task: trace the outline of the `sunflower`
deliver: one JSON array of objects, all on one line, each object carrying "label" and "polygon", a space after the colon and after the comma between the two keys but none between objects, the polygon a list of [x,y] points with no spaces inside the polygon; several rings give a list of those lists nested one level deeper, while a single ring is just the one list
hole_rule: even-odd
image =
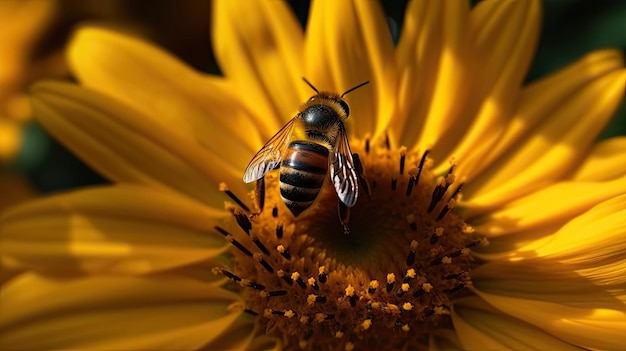
[{"label": "sunflower", "polygon": [[[54,195],[6,211],[1,218],[2,259],[1,344],[4,349],[186,350],[263,349],[365,350],[370,349],[539,349],[620,349],[626,328],[626,256],[626,137],[593,142],[623,98],[626,75],[620,53],[609,50],[594,52],[549,77],[522,85],[538,34],[539,1],[484,1],[472,8],[464,1],[416,1],[409,3],[400,40],[394,47],[380,4],[367,1],[314,1],[305,33],[284,2],[215,1],[213,12],[213,45],[223,76],[202,75],[150,44],[107,30],[87,26],[77,31],[67,53],[79,85],[44,81],[33,88],[32,101],[36,117],[54,136],[114,184]],[[358,203],[339,219],[337,193],[327,180],[313,205],[295,217],[279,197],[279,177],[271,171],[256,191],[241,181],[244,169],[256,151],[298,112],[297,107],[315,93],[300,80],[303,75],[319,90],[340,93],[369,79],[371,83],[344,96],[352,111],[345,122],[349,141],[362,166]],[[350,228],[344,235],[343,219]]]}]

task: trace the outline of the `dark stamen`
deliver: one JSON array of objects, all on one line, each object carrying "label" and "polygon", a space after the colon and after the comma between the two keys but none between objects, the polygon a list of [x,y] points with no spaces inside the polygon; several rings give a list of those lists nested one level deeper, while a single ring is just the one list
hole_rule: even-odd
[{"label": "dark stamen", "polygon": [[218,226],[216,226],[213,228],[224,236],[227,236],[231,234],[224,229]]},{"label": "dark stamen", "polygon": [[295,272],[294,272],[291,277],[302,289],[306,289],[306,284],[302,278],[301,277],[299,273]]},{"label": "dark stamen", "polygon": [[282,270],[278,270],[277,272],[277,276],[285,281],[287,284],[292,285],[293,283],[293,279]]},{"label": "dark stamen", "polygon": [[269,297],[282,296],[287,295],[287,290],[278,290],[274,291],[271,291],[267,292],[267,296]]},{"label": "dark stamen", "polygon": [[264,254],[269,255],[270,255],[270,253],[266,247],[264,245],[259,239],[258,237],[254,236],[252,239],[252,240],[255,244]]},{"label": "dark stamen", "polygon": [[407,185],[406,196],[410,196],[412,192],[414,185],[416,182],[416,178],[412,176],[409,179],[409,180]]},{"label": "dark stamen", "polygon": [[389,150],[391,149],[389,136],[386,132],[385,135],[385,147],[386,147],[388,151]]},{"label": "dark stamen", "polygon": [[391,181],[391,188],[392,190],[396,190],[397,184],[397,180],[396,178],[392,178]]},{"label": "dark stamen", "polygon": [[418,166],[418,170],[416,175],[415,178],[415,185],[417,185],[419,181],[423,167],[430,151],[431,150],[426,150],[423,155]]},{"label": "dark stamen", "polygon": [[411,244],[410,245],[410,250],[407,256],[407,261],[406,259],[407,266],[412,266],[415,262],[415,256],[418,243],[416,240],[412,240]]},{"label": "dark stamen", "polygon": [[272,210],[272,215],[274,218],[278,217],[278,208],[276,207],[275,206]]},{"label": "dark stamen", "polygon": [[240,277],[233,273],[224,269],[219,269],[219,270],[223,275],[232,280],[236,282],[240,282],[242,280]]},{"label": "dark stamen", "polygon": [[325,283],[327,280],[327,276],[325,272],[324,266],[323,266],[319,268],[318,280],[322,283]]},{"label": "dark stamen", "polygon": [[248,217],[245,213],[239,211],[235,211],[234,215],[236,220],[238,224],[247,235],[250,235],[250,230],[252,229],[252,225]]},{"label": "dark stamen", "polygon": [[281,223],[276,226],[276,236],[279,240],[280,239],[283,237],[283,227],[282,223]]},{"label": "dark stamen", "polygon": [[261,255],[257,253],[258,254],[254,254],[254,258],[270,273],[273,273],[274,271],[274,270],[264,259]]},{"label": "dark stamen", "polygon": [[365,152],[368,153],[370,152],[370,140],[368,137],[365,141]]},{"label": "dark stamen", "polygon": [[256,282],[252,281],[242,281],[242,284],[256,290],[261,290],[261,291],[265,289],[265,286]]},{"label": "dark stamen", "polygon": [[403,175],[405,166],[406,154],[403,148],[403,151],[401,151],[400,161],[399,174],[402,175]]},{"label": "dark stamen", "polygon": [[289,250],[282,245],[278,245],[277,247],[277,251],[286,259],[288,260],[292,258],[291,257]]},{"label": "dark stamen", "polygon": [[229,190],[228,186],[224,183],[220,183],[219,187],[221,192],[222,191],[228,196],[244,210],[247,212],[250,212],[249,208],[234,194]]},{"label": "dark stamen", "polygon": [[230,235],[229,234],[226,238],[227,240],[243,253],[248,256],[253,256],[251,252],[235,239]]}]

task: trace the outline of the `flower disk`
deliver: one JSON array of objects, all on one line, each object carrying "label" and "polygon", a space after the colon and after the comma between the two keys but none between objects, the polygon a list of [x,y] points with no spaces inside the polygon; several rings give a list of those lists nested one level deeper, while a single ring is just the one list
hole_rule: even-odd
[{"label": "flower disk", "polygon": [[[216,268],[215,272],[223,274],[239,285],[248,312],[258,315],[267,332],[283,338],[287,345],[318,349],[324,345],[344,345],[345,349],[388,346],[401,347],[424,344],[433,329],[450,327],[450,299],[466,294],[470,282],[469,272],[474,264],[469,250],[483,241],[474,237],[472,228],[452,211],[463,184],[456,184],[452,166],[447,174],[437,177],[431,171],[431,161],[427,154],[406,153],[406,148],[391,150],[384,145],[370,147],[370,142],[355,142],[354,150],[360,154],[364,169],[360,198],[356,206],[350,210],[349,233],[345,233],[337,214],[337,198],[330,182],[326,182],[316,202],[296,220],[280,200],[278,178],[274,173],[266,176],[264,209],[260,213],[248,215],[233,206],[229,206],[240,228],[228,231],[220,227],[216,228],[235,246],[232,269]],[[308,341],[314,336],[315,345]]]}]

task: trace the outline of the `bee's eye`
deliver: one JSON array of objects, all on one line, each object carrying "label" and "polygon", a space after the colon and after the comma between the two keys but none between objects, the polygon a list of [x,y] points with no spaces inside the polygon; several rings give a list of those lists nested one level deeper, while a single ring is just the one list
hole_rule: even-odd
[{"label": "bee's eye", "polygon": [[344,111],[346,115],[346,117],[349,116],[350,110],[348,104],[343,100],[339,100],[339,103],[341,107]]}]

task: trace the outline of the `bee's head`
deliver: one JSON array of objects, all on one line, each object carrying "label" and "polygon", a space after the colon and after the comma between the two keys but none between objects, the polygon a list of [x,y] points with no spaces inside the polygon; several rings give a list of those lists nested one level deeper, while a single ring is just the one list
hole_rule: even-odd
[{"label": "bee's head", "polygon": [[369,81],[366,81],[351,88],[346,91],[340,95],[322,92],[320,93],[307,79],[303,77],[302,79],[317,93],[309,99],[309,102],[313,102],[318,99],[324,99],[331,100],[338,104],[345,114],[345,117],[349,117],[350,109],[347,102],[342,98],[347,94],[369,83]]}]

